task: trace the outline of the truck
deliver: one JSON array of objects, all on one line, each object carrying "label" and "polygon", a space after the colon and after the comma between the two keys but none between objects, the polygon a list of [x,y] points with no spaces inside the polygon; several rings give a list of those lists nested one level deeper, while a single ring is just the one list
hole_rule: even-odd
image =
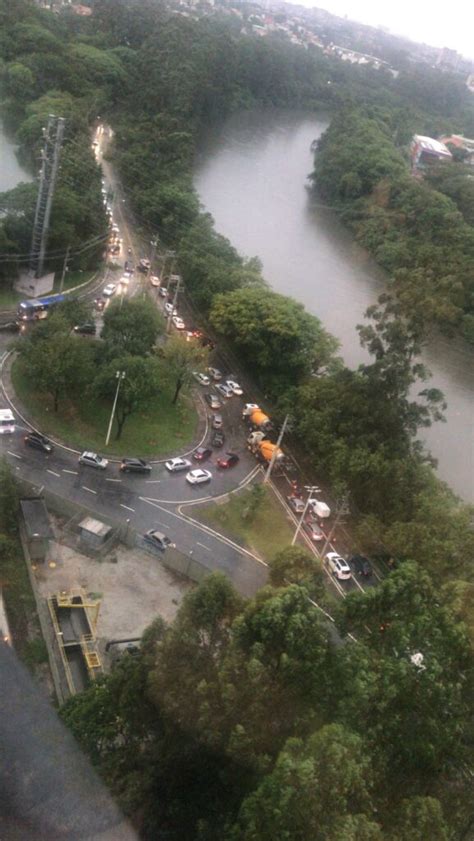
[{"label": "truck", "polygon": [[265,437],[265,433],[261,431],[254,431],[248,436],[247,441],[248,449],[261,461],[268,464],[274,456],[277,463],[282,461],[286,457],[280,448]]},{"label": "truck", "polygon": [[246,404],[243,411],[243,418],[246,419],[251,427],[257,430],[268,432],[272,429],[272,424],[270,418],[261,410],[257,404]]}]

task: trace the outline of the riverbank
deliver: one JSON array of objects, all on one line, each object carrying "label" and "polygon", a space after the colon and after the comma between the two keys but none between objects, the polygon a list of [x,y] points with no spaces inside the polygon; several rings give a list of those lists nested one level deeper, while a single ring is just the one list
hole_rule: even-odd
[{"label": "riverbank", "polygon": [[[264,276],[274,290],[293,296],[319,317],[327,329],[340,340],[343,359],[351,368],[368,359],[360,345],[354,325],[364,322],[364,313],[386,287],[386,276],[362,248],[325,203],[312,203],[303,186],[312,167],[311,143],[327,126],[327,121],[311,115],[300,116],[284,111],[267,113],[248,112],[230,119],[202,149],[196,165],[194,183],[206,210],[212,213],[218,230],[228,237],[242,254],[256,254],[262,262]],[[447,399],[446,423],[437,423],[419,435],[438,462],[438,475],[466,501],[474,503],[474,455],[472,442],[474,438],[472,367],[474,363],[474,351],[460,340],[451,341],[439,336],[436,343],[428,345],[423,358],[433,375],[430,385],[441,389]]]}]

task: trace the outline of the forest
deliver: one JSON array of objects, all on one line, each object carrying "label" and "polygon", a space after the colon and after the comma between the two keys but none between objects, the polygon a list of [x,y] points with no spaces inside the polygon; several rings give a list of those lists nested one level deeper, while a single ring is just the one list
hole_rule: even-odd
[{"label": "forest", "polygon": [[[95,0],[92,18],[53,14],[25,0],[0,0],[1,114],[17,138],[25,160],[36,161],[45,119],[50,111],[67,117],[68,131],[52,222],[51,265],[56,268],[57,254],[103,236],[106,224],[89,134],[99,115],[113,127],[116,139],[110,155],[144,240],[158,232],[162,246],[175,249],[187,293],[205,325],[227,340],[260,385],[265,382],[277,422],[289,408],[295,419],[291,435],[296,451],[304,440],[307,472],[350,499],[354,537],[364,553],[387,552],[399,565],[377,589],[345,599],[336,618],[342,644],[336,644],[307,595],[320,585],[320,572],[300,550],[285,550],[274,560],[269,587],[245,603],[220,576],[209,578],[186,599],[174,623],[167,628],[158,619],[146,633],[138,657],[125,657],[109,677],[65,706],[62,715],[144,838],[317,839],[328,841],[463,841],[472,835],[472,649],[474,641],[472,511],[439,482],[415,435],[419,429],[443,418],[443,399],[418,361],[424,340],[434,323],[446,330],[472,330],[472,199],[458,172],[432,174],[429,183],[410,182],[403,148],[414,131],[474,130],[474,111],[455,77],[408,69],[397,76],[347,66],[318,52],[305,51],[277,39],[249,38],[225,18],[186,19],[149,0]],[[192,165],[201,132],[240,108],[276,106],[331,110],[334,119],[317,152],[315,182],[336,203],[360,240],[393,275],[392,285],[358,330],[370,360],[355,371],[344,366],[324,325],[293,300],[269,291],[256,259],[243,259],[201,210],[192,183]],[[28,247],[35,188],[23,185],[0,197],[3,215],[0,230],[2,284],[12,276]],[[101,249],[93,247],[77,263],[94,265]],[[339,141],[351,131],[350,159]],[[426,667],[420,670],[410,658],[421,651]]]}]

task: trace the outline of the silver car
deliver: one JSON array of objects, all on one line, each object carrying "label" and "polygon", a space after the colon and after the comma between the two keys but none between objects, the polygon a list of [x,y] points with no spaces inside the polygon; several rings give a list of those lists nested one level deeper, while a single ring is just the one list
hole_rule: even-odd
[{"label": "silver car", "polygon": [[191,467],[192,463],[187,459],[179,457],[175,457],[165,463],[166,469],[170,472],[178,472],[183,471]]}]

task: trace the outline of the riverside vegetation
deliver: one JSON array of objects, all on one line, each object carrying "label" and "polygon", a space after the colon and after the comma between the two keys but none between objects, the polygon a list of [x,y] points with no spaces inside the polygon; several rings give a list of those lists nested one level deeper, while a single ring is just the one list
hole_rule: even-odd
[{"label": "riverside vegetation", "polygon": [[[350,68],[317,52],[307,52],[278,40],[249,38],[225,18],[195,20],[171,14],[158,3],[97,0],[92,18],[79,19],[67,9],[58,17],[24,0],[0,0],[3,111],[27,155],[39,147],[44,120],[51,110],[69,119],[63,172],[71,155],[74,188],[64,182],[52,217],[55,248],[64,251],[71,238],[100,237],[105,225],[100,197],[100,173],[92,157],[88,131],[99,114],[115,128],[113,158],[138,224],[147,236],[158,231],[164,245],[176,249],[186,291],[213,328],[230,342],[274,403],[276,419],[292,409],[294,442],[304,442],[308,468],[338,493],[349,492],[360,550],[390,552],[401,564],[379,587],[343,601],[337,619],[341,633],[354,632],[359,642],[335,647],[306,593],[317,591],[319,570],[300,550],[286,550],[275,560],[270,587],[245,605],[219,576],[208,580],[188,598],[171,628],[157,622],[145,635],[140,656],[124,660],[110,677],[66,705],[64,716],[144,838],[241,839],[321,837],[325,841],[449,841],[468,837],[474,816],[471,807],[473,594],[472,563],[474,540],[472,513],[438,481],[416,437],[417,429],[442,417],[443,396],[427,383],[418,357],[430,322],[423,308],[428,305],[440,324],[441,295],[429,291],[425,273],[431,269],[428,209],[419,238],[404,222],[403,239],[395,224],[398,210],[384,174],[400,172],[400,201],[419,208],[420,196],[405,183],[406,162],[387,136],[403,144],[414,130],[471,129],[474,113],[455,79],[429,71],[403,71],[397,80],[366,68]],[[390,232],[384,252],[398,270],[393,289],[373,308],[359,333],[371,360],[353,372],[338,360],[336,342],[303,307],[266,289],[257,260],[243,260],[201,211],[191,180],[191,166],[201,130],[237,108],[270,105],[333,109],[336,114],[350,105],[350,118],[371,141],[372,158],[357,144],[360,173],[335,159],[333,171],[347,177],[337,204],[361,230],[372,213],[372,239],[381,250],[381,226]],[[4,278],[19,264],[13,254],[28,251],[27,198],[32,209],[32,189],[19,188],[4,197],[9,211],[1,227]],[[469,330],[467,255],[453,258],[454,223],[437,245],[452,274],[439,281],[449,290],[450,325]],[[470,243],[469,198],[458,184],[438,185],[436,210],[441,221],[450,200],[459,201],[462,243]],[[404,248],[410,273],[419,272],[423,299],[412,299],[410,319],[398,287]],[[321,159],[335,149],[333,132],[322,142]],[[426,668],[420,671],[409,658],[423,652]],[[326,190],[337,192],[328,167]]]}]

